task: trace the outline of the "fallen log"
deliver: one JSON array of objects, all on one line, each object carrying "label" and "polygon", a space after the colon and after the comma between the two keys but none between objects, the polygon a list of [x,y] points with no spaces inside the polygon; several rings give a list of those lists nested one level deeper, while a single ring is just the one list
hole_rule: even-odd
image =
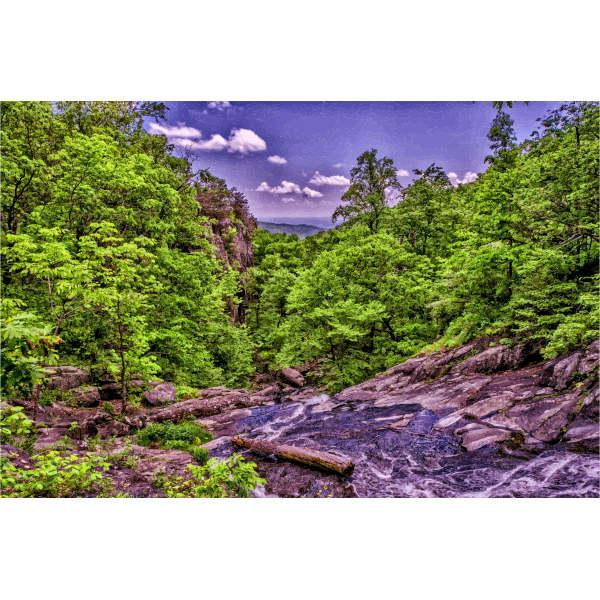
[{"label": "fallen log", "polygon": [[351,475],[354,469],[354,463],[349,459],[319,451],[266,441],[250,439],[244,437],[236,436],[230,439],[237,447],[246,447],[253,451],[286,459],[291,461],[329,471],[332,471],[345,476]]}]

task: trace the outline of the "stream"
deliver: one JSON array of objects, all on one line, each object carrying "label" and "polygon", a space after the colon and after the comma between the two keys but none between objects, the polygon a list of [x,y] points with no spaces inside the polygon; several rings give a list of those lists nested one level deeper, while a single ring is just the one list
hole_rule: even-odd
[{"label": "stream", "polygon": [[[388,407],[375,406],[373,401],[346,401],[338,404],[335,397],[321,394],[299,402],[292,401],[246,410],[234,424],[238,433],[257,439],[310,448],[351,458],[356,466],[349,479],[246,450],[238,453],[256,464],[258,473],[267,480],[267,484],[255,492],[255,497],[599,497],[600,464],[598,455],[582,451],[576,445],[556,444],[536,454],[523,452],[510,454],[497,447],[487,446],[467,453],[454,436],[433,429],[433,425],[451,410],[432,412],[415,403]],[[224,441],[210,452],[211,456],[225,459],[234,452],[232,444]],[[412,415],[411,424],[399,430],[385,427],[406,415]]]}]

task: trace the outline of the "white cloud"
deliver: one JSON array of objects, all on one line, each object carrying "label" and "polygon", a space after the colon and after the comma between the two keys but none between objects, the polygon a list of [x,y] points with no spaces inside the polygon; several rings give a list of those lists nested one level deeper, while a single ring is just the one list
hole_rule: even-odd
[{"label": "white cloud", "polygon": [[228,141],[218,134],[214,134],[210,140],[191,140],[183,138],[170,138],[169,141],[174,144],[179,145],[192,150],[196,150],[219,151],[228,146]]},{"label": "white cloud", "polygon": [[409,176],[409,172],[408,171],[403,169],[399,169],[397,172],[397,176],[402,177]]},{"label": "white cloud", "polygon": [[291,202],[295,202],[295,199],[293,198],[282,198],[282,202],[287,203]]},{"label": "white cloud", "polygon": [[343,165],[343,163],[338,163],[333,165],[333,168],[341,168]]},{"label": "white cloud", "polygon": [[298,194],[302,194],[302,191],[298,185],[292,182],[282,181],[281,185],[276,187],[272,187],[268,186],[266,182],[262,182],[258,188],[255,191],[265,192],[269,193],[278,194],[288,194],[293,193]]},{"label": "white cloud", "polygon": [[304,195],[313,198],[319,197],[323,197],[323,194],[317,191],[311,189],[307,187],[304,187],[302,191]]},{"label": "white cloud", "polygon": [[463,184],[472,182],[477,179],[477,174],[469,171],[467,172],[462,180],[458,179],[457,173],[452,172],[447,175],[454,187],[458,187],[459,184]]},{"label": "white cloud", "polygon": [[266,150],[267,146],[265,141],[252,131],[247,129],[232,129],[228,145],[228,152],[238,152],[245,154],[249,152],[253,152]]},{"label": "white cloud", "polygon": [[274,164],[277,164],[282,165],[287,163],[287,159],[275,155],[267,158],[268,161]]},{"label": "white cloud", "polygon": [[340,175],[326,176],[320,175],[318,171],[316,171],[315,174],[309,182],[310,184],[319,185],[327,185],[346,186],[350,184],[350,180]]},{"label": "white cloud", "polygon": [[212,101],[207,104],[208,108],[217,108],[217,110],[222,111],[226,108],[230,108],[232,106],[231,105],[229,101]]},{"label": "white cloud", "polygon": [[[262,151],[266,149],[266,143],[256,134],[252,131],[247,129],[232,129],[228,140],[218,134],[213,134],[210,140],[201,140],[201,131],[192,127],[188,127],[183,124],[177,127],[165,126],[154,123],[149,124],[150,133],[154,135],[166,135],[170,143],[180,145],[195,150],[208,150],[219,151],[227,148],[229,152],[239,152],[243,154],[250,152]],[[277,157],[271,157],[279,160],[286,161]]]},{"label": "white cloud", "polygon": [[185,125],[177,127],[171,127],[167,125],[161,125],[153,122],[149,124],[150,133],[154,135],[164,135],[168,137],[187,138],[201,138],[201,132],[194,128],[185,126]]}]

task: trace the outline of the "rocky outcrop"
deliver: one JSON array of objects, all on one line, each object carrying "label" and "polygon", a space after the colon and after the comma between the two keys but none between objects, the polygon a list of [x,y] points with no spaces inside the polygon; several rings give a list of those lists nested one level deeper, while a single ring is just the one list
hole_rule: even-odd
[{"label": "rocky outcrop", "polygon": [[[211,432],[214,439],[204,446],[211,457],[226,458],[236,451],[231,440],[238,434],[259,442],[270,442],[348,457],[356,466],[351,477],[327,474],[266,454],[271,445],[254,443],[244,456],[256,463],[259,475],[267,480],[266,486],[255,493],[260,496],[318,497],[389,496],[598,496],[599,385],[598,380],[599,345],[598,340],[544,363],[527,345],[509,348],[485,339],[454,349],[414,357],[359,385],[348,388],[332,397],[304,384],[300,370],[293,370],[288,381],[296,387],[282,385],[269,373],[260,391],[230,390],[222,386],[202,390],[200,398],[114,416],[96,408],[77,410],[66,406],[40,407],[40,419],[45,423],[35,448],[43,448],[67,434],[80,452],[85,452],[86,439],[97,434],[118,449],[126,436],[151,423],[191,418]],[[190,453],[137,447],[132,445],[138,463],[133,470],[150,485],[152,474],[160,469],[179,474],[193,460]],[[136,489],[130,472],[116,469],[129,489]],[[33,403],[20,401],[30,416]]]},{"label": "rocky outcrop", "polygon": [[304,378],[300,372],[291,368],[287,367],[281,370],[281,376],[284,381],[295,387],[300,387],[304,386],[306,382]]},{"label": "rocky outcrop", "polygon": [[582,359],[578,367],[579,374],[586,376],[599,366],[600,353],[599,341],[595,340],[588,346]]},{"label": "rocky outcrop", "polygon": [[48,390],[54,390],[67,391],[82,385],[91,384],[91,376],[87,370],[69,366],[61,366],[61,367],[44,368],[45,374],[50,378],[46,385]]},{"label": "rocky outcrop", "polygon": [[154,406],[160,403],[172,402],[176,402],[176,389],[173,383],[165,382],[160,384],[148,391],[144,392],[145,401]]},{"label": "rocky outcrop", "polygon": [[101,399],[100,393],[96,387],[90,386],[80,386],[69,390],[73,393],[73,398],[78,401],[80,405],[86,408],[93,408],[99,406]]}]

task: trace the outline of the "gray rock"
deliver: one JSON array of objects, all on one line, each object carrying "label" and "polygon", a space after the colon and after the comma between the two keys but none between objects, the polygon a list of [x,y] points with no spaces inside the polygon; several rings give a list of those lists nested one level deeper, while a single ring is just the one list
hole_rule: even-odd
[{"label": "gray rock", "polygon": [[281,377],[288,383],[293,386],[298,387],[303,387],[306,383],[304,378],[301,373],[294,369],[287,367],[281,370]]},{"label": "gray rock", "polygon": [[88,408],[98,407],[101,399],[100,394],[97,388],[92,386],[80,386],[69,391],[73,392],[73,397],[80,402],[83,407]]},{"label": "gray rock", "polygon": [[475,427],[465,432],[462,436],[462,444],[468,451],[472,451],[493,443],[507,439],[510,435],[510,431],[500,429],[483,427]]},{"label": "gray rock", "polygon": [[230,443],[231,436],[223,436],[218,438],[204,444],[200,446],[210,452],[211,451],[221,447]]},{"label": "gray rock", "polygon": [[579,364],[579,373],[583,375],[590,373],[598,366],[600,357],[600,346],[598,338],[592,342],[588,347],[586,351],[584,356]]},{"label": "gray rock", "polygon": [[561,360],[555,364],[551,380],[550,380],[549,385],[553,387],[558,391],[566,389],[572,380],[577,368],[577,366],[582,355],[578,352]]},{"label": "gray rock", "polygon": [[144,392],[144,396],[147,402],[155,406],[159,404],[159,402],[165,403],[166,402],[175,402],[176,398],[176,389],[173,383],[169,382],[158,384],[154,389]]},{"label": "gray rock", "polygon": [[576,442],[584,440],[595,439],[600,437],[600,425],[597,421],[596,423],[575,425],[570,427],[565,434],[563,440],[571,442]]},{"label": "gray rock", "polygon": [[111,422],[105,427],[98,427],[98,433],[100,433],[101,437],[106,439],[115,436],[120,437],[125,436],[130,434],[130,427],[125,423],[116,420]]},{"label": "gray rock", "polygon": [[82,385],[91,383],[91,378],[88,372],[85,370],[69,366],[56,367],[44,369],[46,375],[50,377],[46,387],[50,390],[57,390],[66,391]]},{"label": "gray rock", "polygon": [[209,388],[201,390],[200,394],[203,399],[209,399],[216,396],[222,396],[223,394],[227,394],[232,391],[224,386],[216,386],[218,387]]}]

